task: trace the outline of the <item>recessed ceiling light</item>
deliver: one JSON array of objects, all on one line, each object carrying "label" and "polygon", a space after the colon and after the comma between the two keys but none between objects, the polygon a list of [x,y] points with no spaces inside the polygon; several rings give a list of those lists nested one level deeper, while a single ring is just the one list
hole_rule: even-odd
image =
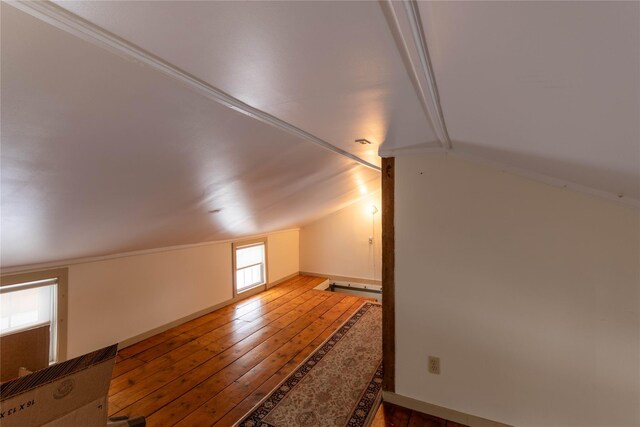
[{"label": "recessed ceiling light", "polygon": [[214,214],[218,213],[222,211],[222,208],[217,208],[219,209],[214,209],[207,211],[210,213]]},{"label": "recessed ceiling light", "polygon": [[363,145],[369,144],[373,144],[368,140],[363,138],[361,139],[357,139],[354,141]]}]

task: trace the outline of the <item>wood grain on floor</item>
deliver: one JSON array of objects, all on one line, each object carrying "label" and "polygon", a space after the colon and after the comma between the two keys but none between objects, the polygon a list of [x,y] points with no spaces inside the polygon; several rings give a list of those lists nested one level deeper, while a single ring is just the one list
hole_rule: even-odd
[{"label": "wood grain on floor", "polygon": [[312,289],[326,279],[316,277],[298,276],[266,291],[153,336],[120,351],[117,357],[109,393],[109,415],[146,416],[148,426],[193,425],[231,426],[267,394],[368,299],[344,294],[321,291]]}]

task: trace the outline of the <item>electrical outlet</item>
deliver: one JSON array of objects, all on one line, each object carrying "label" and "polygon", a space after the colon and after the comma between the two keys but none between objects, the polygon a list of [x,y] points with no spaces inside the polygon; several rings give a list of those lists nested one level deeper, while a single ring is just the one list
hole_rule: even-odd
[{"label": "electrical outlet", "polygon": [[368,240],[369,244],[372,245],[373,243],[373,237],[370,236]]},{"label": "electrical outlet", "polygon": [[428,356],[428,372],[432,374],[439,375],[440,375],[440,358],[438,357],[432,356]]}]

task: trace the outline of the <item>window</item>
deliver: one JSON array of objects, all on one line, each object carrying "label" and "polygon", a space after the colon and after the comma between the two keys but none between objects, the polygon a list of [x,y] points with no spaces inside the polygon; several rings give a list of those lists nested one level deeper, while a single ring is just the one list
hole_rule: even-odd
[{"label": "window", "polygon": [[234,243],[234,252],[235,282],[235,294],[239,294],[246,291],[262,286],[266,285],[266,242],[263,240],[259,241]]},{"label": "window", "polygon": [[50,331],[49,360],[53,364],[56,360],[56,342],[57,334],[56,319],[57,297],[56,299],[57,278],[11,285],[0,288],[0,336],[23,331],[36,327],[48,325]]},{"label": "window", "polygon": [[3,276],[0,285],[0,337],[6,337],[13,334],[18,335],[26,331],[47,326],[49,327],[49,362],[53,363],[65,360],[66,356],[66,310],[67,269],[60,269],[9,276]]}]

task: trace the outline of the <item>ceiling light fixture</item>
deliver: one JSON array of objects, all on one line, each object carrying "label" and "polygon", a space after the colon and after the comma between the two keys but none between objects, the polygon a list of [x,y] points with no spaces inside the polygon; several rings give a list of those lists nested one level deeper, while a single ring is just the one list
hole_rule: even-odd
[{"label": "ceiling light fixture", "polygon": [[369,144],[369,145],[373,144],[368,140],[363,138],[361,139],[357,139],[354,141],[363,145]]}]

